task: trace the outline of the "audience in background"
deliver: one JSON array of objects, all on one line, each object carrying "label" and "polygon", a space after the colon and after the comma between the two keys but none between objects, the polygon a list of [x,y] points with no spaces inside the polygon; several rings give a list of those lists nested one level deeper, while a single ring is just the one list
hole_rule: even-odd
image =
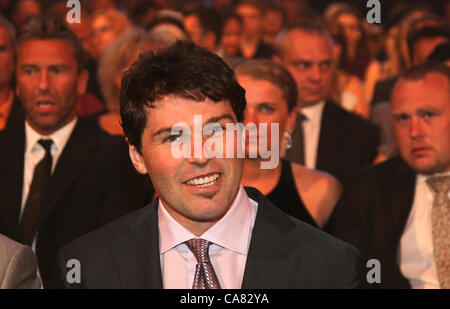
[{"label": "audience in background", "polygon": [[294,128],[292,148],[286,152],[285,158],[293,162],[303,164],[307,167],[325,171],[340,179],[359,169],[372,163],[377,156],[379,143],[379,133],[377,127],[364,119],[344,110],[335,103],[326,100],[332,85],[335,63],[332,38],[323,25],[302,23],[290,27],[282,36],[279,47],[280,63],[284,65],[293,76],[298,88],[298,98],[297,102],[300,112]]},{"label": "audience in background", "polygon": [[263,42],[263,8],[258,0],[244,0],[236,6],[236,14],[240,16],[242,20],[242,29],[240,45],[240,51],[242,56],[247,59],[254,58],[262,58],[271,59],[271,57],[275,55],[275,49]]},{"label": "audience in background", "polygon": [[95,59],[99,59],[108,46],[114,42],[117,38],[131,27],[131,23],[128,17],[122,13],[114,9],[110,9],[105,11],[99,11],[95,12],[92,16],[92,28],[91,32],[92,40],[92,53]]},{"label": "audience in background", "polygon": [[14,47],[16,36],[16,32],[13,26],[7,20],[0,16],[0,130],[2,130],[10,124],[16,122],[20,123],[23,119],[23,115],[20,103],[15,95],[12,82],[14,71]]}]

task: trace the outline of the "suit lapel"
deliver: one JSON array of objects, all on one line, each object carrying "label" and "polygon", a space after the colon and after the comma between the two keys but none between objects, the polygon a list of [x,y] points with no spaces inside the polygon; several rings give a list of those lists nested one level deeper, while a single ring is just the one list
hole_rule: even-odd
[{"label": "suit lapel", "polygon": [[129,226],[129,232],[123,237],[114,242],[110,247],[110,252],[115,262],[121,288],[146,288],[163,289],[160,260],[158,219],[157,213],[158,205],[158,200],[155,200],[150,206],[149,214],[143,218],[134,226]]},{"label": "suit lapel", "polygon": [[245,188],[250,198],[258,202],[258,210],[252,234],[244,275],[242,286],[243,289],[256,288],[280,288],[290,286],[292,263],[290,259],[292,248],[299,249],[299,240],[294,244],[292,240],[288,237],[290,230],[294,227],[294,223],[286,219],[286,217],[280,215],[279,210],[266,199],[259,192],[252,188]]},{"label": "suit lapel", "polygon": [[332,171],[336,169],[339,154],[336,151],[342,147],[342,143],[340,139],[342,135],[343,125],[339,124],[339,120],[334,106],[332,106],[333,103],[326,102],[322,115],[317,154],[316,169],[328,171]]},{"label": "suit lapel", "polygon": [[6,137],[5,150],[2,155],[0,172],[2,174],[1,178],[3,182],[0,189],[2,201],[0,222],[4,222],[6,226],[3,232],[11,237],[15,234],[17,228],[22,199],[25,143],[25,139],[24,122],[8,129],[3,132]]},{"label": "suit lapel", "polygon": [[96,136],[88,129],[86,124],[79,119],[58,161],[54,172],[51,178],[49,187],[47,193],[47,202],[42,210],[40,221],[42,225],[50,213],[64,193],[68,190],[87,165],[94,159],[96,147],[98,142]]}]

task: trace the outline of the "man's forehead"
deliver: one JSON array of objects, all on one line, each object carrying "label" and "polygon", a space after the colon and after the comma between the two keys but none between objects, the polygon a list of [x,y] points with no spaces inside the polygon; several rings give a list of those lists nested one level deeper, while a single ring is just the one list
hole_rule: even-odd
[{"label": "man's forehead", "polygon": [[[313,57],[319,55],[322,57],[332,58],[332,43],[329,38],[323,34],[317,33],[308,33],[302,30],[298,29],[293,29],[287,33],[283,41],[284,50],[284,54],[292,57],[307,56]],[[314,42],[314,44],[310,44]]]},{"label": "man's forehead", "polygon": [[[52,62],[60,62],[62,58],[66,61],[70,61],[69,59],[76,61],[75,52],[73,47],[67,42],[61,39],[50,39],[46,40],[38,39],[32,39],[21,42],[17,49],[18,61],[24,56],[28,58],[32,58],[34,60]],[[32,49],[30,45],[34,45]]]},{"label": "man's forehead", "polygon": [[[147,117],[156,118],[163,122],[171,122],[175,123],[179,121],[183,121],[187,123],[193,122],[194,115],[202,115],[204,120],[208,117],[215,117],[222,114],[225,111],[231,112],[234,119],[236,118],[230,103],[228,100],[224,100],[216,102],[208,98],[202,101],[197,101],[189,98],[185,98],[177,95],[168,95],[156,101],[149,106],[146,106]],[[163,115],[171,115],[165,119],[159,119]]]},{"label": "man's forehead", "polygon": [[[430,73],[420,80],[399,80],[395,86],[392,93],[392,104],[393,108],[397,108],[400,104],[404,105],[408,105],[408,102],[416,102],[416,104],[424,105],[431,104],[434,102],[446,101],[447,104],[450,104],[450,83],[448,78],[438,73]],[[416,100],[409,100],[413,98]],[[437,100],[436,98],[442,98]]]}]

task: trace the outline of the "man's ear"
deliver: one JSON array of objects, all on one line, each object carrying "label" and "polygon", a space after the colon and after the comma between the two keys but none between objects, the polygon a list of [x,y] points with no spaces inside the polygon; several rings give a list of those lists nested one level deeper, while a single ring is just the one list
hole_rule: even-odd
[{"label": "man's ear", "polygon": [[135,168],[138,172],[142,174],[146,174],[148,173],[145,164],[144,160],[142,156],[138,150],[134,145],[129,144],[129,154],[132,162]]}]

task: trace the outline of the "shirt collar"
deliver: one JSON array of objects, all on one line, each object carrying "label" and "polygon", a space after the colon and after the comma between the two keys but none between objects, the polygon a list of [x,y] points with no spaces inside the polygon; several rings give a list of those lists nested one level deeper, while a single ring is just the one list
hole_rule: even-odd
[{"label": "shirt collar", "polygon": [[322,101],[318,103],[313,105],[301,108],[300,109],[299,111],[306,117],[308,121],[312,121],[314,123],[320,123],[321,118],[323,110],[325,105],[325,101]]},{"label": "shirt collar", "polygon": [[[247,254],[251,231],[253,227],[255,215],[255,208],[252,204],[244,189],[241,185],[235,198],[228,212],[214,225],[202,235],[198,237],[207,240],[217,245],[241,254]],[[160,252],[161,254],[182,243],[190,239],[197,237],[172,218],[168,212],[160,199],[159,201],[158,214],[160,237]]]},{"label": "shirt collar", "polygon": [[52,148],[55,149],[59,153],[61,153],[67,143],[69,138],[73,131],[77,122],[77,117],[76,117],[68,123],[63,127],[58,130],[47,136],[44,136],[36,131],[29,125],[28,121],[25,121],[26,145],[26,154],[38,150],[37,142],[41,139],[52,139],[53,143]]},{"label": "shirt collar", "polygon": [[418,174],[416,180],[416,185],[424,184],[430,178],[440,176],[450,176],[450,172],[445,172],[443,173],[438,173],[430,175]]}]

